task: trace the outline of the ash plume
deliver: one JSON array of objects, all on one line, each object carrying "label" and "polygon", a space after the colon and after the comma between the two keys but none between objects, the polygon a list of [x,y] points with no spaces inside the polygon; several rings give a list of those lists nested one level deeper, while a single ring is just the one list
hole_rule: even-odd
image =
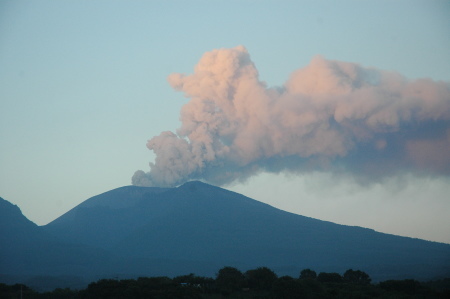
[{"label": "ash plume", "polygon": [[320,56],[314,57],[309,65],[294,72],[282,87],[269,88],[258,78],[258,72],[247,51],[243,46],[230,49],[220,49],[205,53],[195,68],[194,73],[189,75],[176,73],[169,76],[168,81],[175,90],[183,92],[189,100],[182,108],[180,119],[182,124],[176,133],[166,131],[148,141],[147,147],[156,154],[155,162],[150,164],[150,172],[136,171],[132,179],[133,185],[150,186],[175,186],[193,179],[200,179],[218,185],[241,181],[261,172],[282,172],[301,173],[311,171],[325,171],[349,174],[370,180],[403,173],[428,174],[450,176],[450,83],[428,79],[409,80],[395,72],[367,68],[354,63],[328,60]]}]

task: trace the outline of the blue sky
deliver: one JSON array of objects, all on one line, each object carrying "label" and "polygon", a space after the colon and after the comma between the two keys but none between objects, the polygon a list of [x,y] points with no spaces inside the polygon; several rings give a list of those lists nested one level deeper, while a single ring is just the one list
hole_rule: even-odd
[{"label": "blue sky", "polygon": [[[156,157],[146,147],[146,141],[166,130],[175,131],[180,125],[180,109],[188,100],[168,84],[167,76],[174,72],[190,74],[205,51],[242,45],[246,47],[259,72],[260,79],[270,86],[281,86],[295,70],[308,65],[311,59],[319,54],[329,59],[352,62],[380,69],[396,71],[411,79],[424,77],[450,82],[450,5],[448,1],[119,1],[1,1],[0,9],[0,196],[19,206],[27,217],[38,224],[46,224],[91,196],[131,183],[131,177],[137,169],[148,170],[148,164]],[[234,184],[230,189],[291,212],[344,224],[368,227],[385,232],[450,243],[450,221],[446,212],[450,210],[450,182],[448,177],[425,177],[405,176],[386,183],[361,186],[345,178],[337,179],[327,174],[314,173],[296,176],[283,174],[262,174],[243,184]]]}]

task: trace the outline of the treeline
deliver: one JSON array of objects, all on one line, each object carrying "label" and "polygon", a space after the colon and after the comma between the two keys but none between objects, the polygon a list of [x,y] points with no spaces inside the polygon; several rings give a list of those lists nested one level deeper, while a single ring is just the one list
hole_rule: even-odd
[{"label": "treeline", "polygon": [[349,269],[343,274],[322,272],[318,274],[310,269],[304,269],[299,273],[299,277],[283,276],[279,277],[270,269],[265,267],[249,270],[243,273],[234,267],[224,267],[218,271],[215,279],[192,274],[174,277],[141,277],[137,279],[104,279],[90,283],[84,290],[56,289],[51,292],[39,293],[24,285],[18,284],[12,285],[0,284],[0,298],[75,299],[81,298],[86,299],[94,298],[98,299],[131,298],[261,298],[284,298],[288,299],[303,298],[450,298],[450,278],[442,280],[425,283],[410,279],[402,280],[390,280],[373,284],[368,274],[362,271]]}]

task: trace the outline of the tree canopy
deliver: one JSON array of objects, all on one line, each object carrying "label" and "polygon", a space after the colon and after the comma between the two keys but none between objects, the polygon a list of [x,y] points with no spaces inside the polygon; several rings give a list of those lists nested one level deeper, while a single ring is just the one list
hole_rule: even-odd
[{"label": "tree canopy", "polygon": [[135,299],[146,298],[184,298],[197,299],[232,298],[287,298],[291,299],[302,298],[450,298],[450,279],[435,281],[438,287],[434,288],[432,282],[424,283],[411,279],[401,280],[389,280],[373,285],[368,274],[360,270],[347,269],[342,276],[338,273],[321,272],[317,276],[315,271],[308,269],[301,270],[299,278],[295,278],[288,276],[277,277],[274,271],[266,267],[261,267],[249,270],[243,273],[239,269],[232,267],[224,267],[218,271],[216,278],[200,277],[193,273],[172,278],[166,277],[142,277],[135,279],[103,279],[90,283],[84,290],[56,289],[51,292],[40,293],[25,285],[17,284],[9,286],[0,282],[0,298],[20,298],[45,299],[100,299],[104,298],[113,299],[131,298]]}]

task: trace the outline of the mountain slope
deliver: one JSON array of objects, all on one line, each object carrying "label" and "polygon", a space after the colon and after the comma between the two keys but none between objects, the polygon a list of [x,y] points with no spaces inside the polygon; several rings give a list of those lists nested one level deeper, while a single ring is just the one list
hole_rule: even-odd
[{"label": "mountain slope", "polygon": [[[163,188],[150,188],[130,186],[126,186],[112,190],[96,196],[92,197],[45,226],[45,230],[57,236],[63,240],[104,248],[108,248],[120,240],[132,230],[137,228],[145,224],[152,213],[152,209],[146,210],[139,209],[141,201],[155,196],[168,190]],[[158,208],[156,206],[153,210],[157,212]]]},{"label": "mountain slope", "polygon": [[82,275],[90,271],[95,271],[95,268],[104,263],[108,260],[108,254],[103,250],[94,249],[87,246],[77,244],[62,242],[58,238],[47,233],[43,228],[38,226],[29,220],[23,215],[18,207],[1,198],[0,199],[0,275],[16,275],[20,276],[31,275]]},{"label": "mountain slope", "polygon": [[[198,182],[189,182],[177,188],[162,189],[129,186],[113,190],[89,199],[45,227],[46,231],[68,242],[76,242],[101,248],[121,257],[144,261],[151,267],[155,261],[167,261],[173,271],[177,272],[175,265],[184,263],[194,267],[189,271],[204,275],[213,275],[211,268],[231,265],[244,269],[261,266],[271,267],[280,274],[298,275],[301,269],[310,268],[320,271],[331,271],[342,272],[349,268],[357,268],[368,272],[374,279],[405,278],[427,279],[441,276],[450,275],[450,245],[379,233],[369,229],[339,225],[285,212],[230,191]],[[125,269],[130,273],[145,272],[145,266]]]}]

